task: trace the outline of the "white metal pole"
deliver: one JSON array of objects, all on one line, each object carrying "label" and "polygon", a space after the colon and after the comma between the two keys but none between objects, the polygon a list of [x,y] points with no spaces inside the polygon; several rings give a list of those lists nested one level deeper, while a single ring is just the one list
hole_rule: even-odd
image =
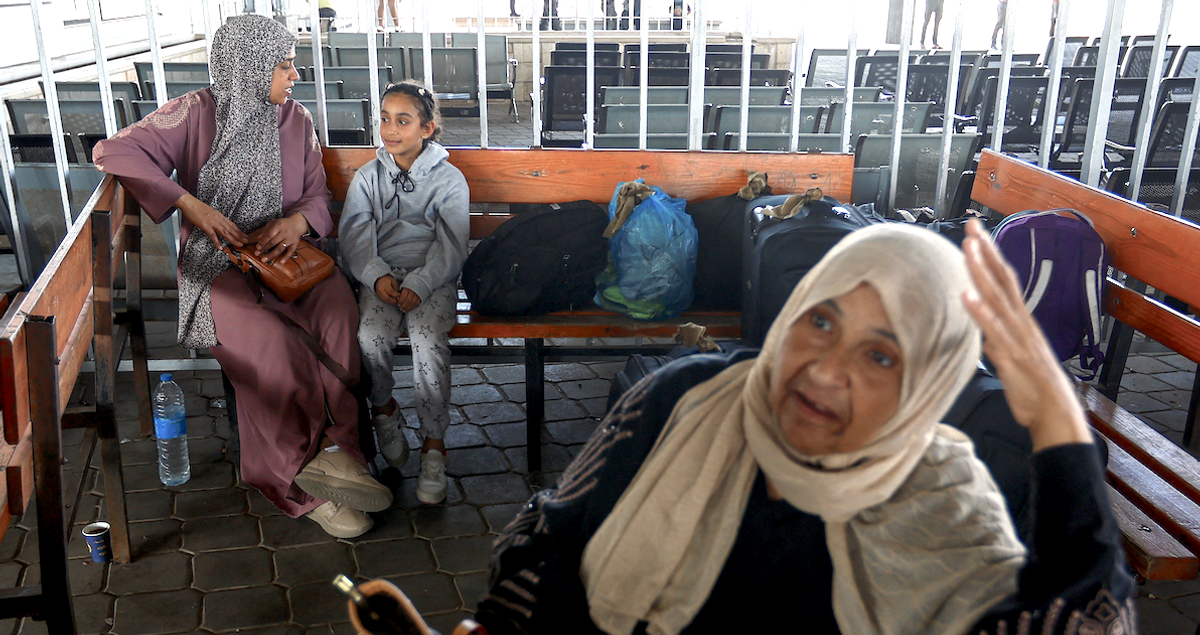
[{"label": "white metal pole", "polygon": [[689,82],[689,117],[688,150],[693,151],[703,149],[701,144],[705,124],[704,117],[705,60],[706,38],[706,0],[696,0],[693,10]]},{"label": "white metal pole", "polygon": [[955,117],[957,113],[958,87],[961,61],[963,21],[965,0],[959,0],[956,15],[956,20],[950,55],[944,111],[938,174],[935,211],[938,217],[943,218],[948,215],[948,206],[947,202],[950,165],[950,156],[955,128]]},{"label": "white metal pole", "polygon": [[593,147],[594,140],[595,102],[595,45],[594,2],[587,2],[586,50],[585,127],[584,147],[589,149]]},{"label": "white metal pole", "polygon": [[213,31],[211,21],[211,11],[210,0],[201,0],[202,24],[204,30],[206,50],[206,59],[211,59],[211,48]]},{"label": "white metal pole", "polygon": [[1058,106],[1060,102],[1061,70],[1064,64],[1066,28],[1070,5],[1070,0],[1059,0],[1059,13],[1049,59],[1049,80],[1041,117],[1043,122],[1039,147],[1039,165],[1044,168],[1049,168],[1049,159],[1053,141],[1057,128]]},{"label": "white metal pole", "polygon": [[[1171,212],[1176,216],[1181,216],[1193,162],[1193,157],[1197,142],[1197,135],[1200,122],[1200,98],[1193,98],[1189,110],[1189,114],[1180,155],[1180,161],[1176,176],[1175,190],[1172,197]],[[1200,87],[1200,75],[1193,84],[1193,91]]]},{"label": "white metal pole", "polygon": [[13,229],[12,243],[17,256],[18,269],[22,282],[31,282],[35,277],[31,268],[31,264],[28,260],[28,252],[18,214],[17,207],[19,196],[15,189],[16,185],[15,165],[12,155],[7,108],[0,108],[0,170],[5,198],[10,218],[10,225]]},{"label": "white metal pole", "polygon": [[533,136],[532,147],[541,148],[542,124],[541,85],[542,77],[541,26],[540,11],[538,6],[539,0],[530,0],[531,7],[530,11],[532,34],[532,65],[531,72],[532,82]]},{"label": "white metal pole", "polygon": [[801,80],[801,65],[805,58],[803,54],[804,40],[804,31],[802,27],[796,38],[792,59],[792,84],[794,88],[792,106],[789,151],[794,153],[798,151],[798,140],[803,86],[805,82]]},{"label": "white metal pole", "polygon": [[[376,146],[381,145],[380,120],[380,99],[381,89],[379,80],[378,39],[377,33],[382,33],[383,29],[376,18],[370,22],[372,26],[366,33],[368,75],[370,119],[366,126],[371,130],[371,142]],[[364,8],[370,15],[370,8],[367,0],[363,0]],[[398,16],[393,16],[394,20],[398,21]],[[428,59],[428,52],[425,57]]]},{"label": "white metal pole", "polygon": [[1104,28],[1102,33],[1095,81],[1093,89],[1082,167],[1081,181],[1094,187],[1098,186],[1102,174],[1106,140],[1111,108],[1111,100],[1114,89],[1125,4],[1125,0],[1109,0]]},{"label": "white metal pole", "polygon": [[428,89],[433,90],[433,79],[431,42],[430,25],[430,17],[427,2],[422,2],[422,38],[423,60],[423,80],[424,84]]},{"label": "white metal pole", "polygon": [[30,4],[36,45],[40,63],[49,123],[59,183],[61,200],[67,231],[69,231],[73,220],[72,194],[70,189],[69,170],[66,155],[63,130],[56,87],[48,53],[46,49],[40,17],[38,0],[32,0]]},{"label": "white metal pole", "polygon": [[[741,109],[739,127],[739,150],[745,152],[748,147],[748,126],[750,111],[750,88],[753,33],[753,0],[745,0],[745,26],[743,30],[742,53],[741,91],[740,100],[742,105]],[[717,139],[718,144],[723,144],[723,140]]]},{"label": "white metal pole", "polygon": [[1006,120],[1007,99],[1010,82],[1012,62],[1012,52],[1014,36],[1013,29],[1015,18],[1014,5],[1019,5],[1019,0],[1009,0],[1005,15],[1003,30],[1001,65],[999,73],[994,113],[991,147],[998,152],[1002,149],[1003,137]]},{"label": "white metal pole", "polygon": [[852,113],[854,101],[853,96],[854,92],[857,51],[857,23],[858,15],[857,4],[850,6],[851,16],[851,24],[848,38],[846,59],[847,63],[846,72],[843,120],[840,145],[842,152],[853,152],[855,148],[851,147],[851,131]]},{"label": "white metal pole", "polygon": [[[907,82],[910,44],[912,36],[914,4],[916,0],[903,0],[901,14],[901,30],[898,57],[898,65],[894,103],[893,122],[891,138],[888,201],[888,209],[894,209],[896,205],[904,116],[907,98]],[[853,88],[847,95],[848,100],[852,100]]]},{"label": "white metal pole", "polygon": [[326,102],[327,96],[325,90],[322,41],[320,31],[319,3],[314,0],[310,0],[310,21],[317,27],[312,29],[310,42],[313,62],[313,77],[315,85],[318,114],[316,130],[320,143],[324,146],[329,146],[328,133],[328,110]]},{"label": "white metal pole", "polygon": [[[167,102],[167,95],[165,74],[161,52],[156,31],[156,0],[146,0],[146,13],[147,35],[149,41],[153,74],[153,80],[156,102],[159,108]],[[144,86],[139,88],[146,91]]]},{"label": "white metal pole", "polygon": [[486,73],[486,48],[484,0],[478,0],[477,48],[476,52],[477,66],[477,93],[479,108],[480,140],[480,148],[488,149],[488,139],[489,135],[488,122],[487,82]]},{"label": "white metal pole", "polygon": [[106,69],[107,60],[100,32],[101,18],[98,5],[98,0],[88,0],[89,20],[93,42],[96,68],[106,136],[110,137],[114,135],[118,129],[114,104],[111,88],[111,82]]},{"label": "white metal pole", "polygon": [[648,91],[649,29],[649,20],[642,16],[639,23],[640,37],[640,48],[639,53],[640,61],[639,70],[639,150],[647,150]]},{"label": "white metal pole", "polygon": [[1129,184],[1129,199],[1135,201],[1140,200],[1140,187],[1150,141],[1151,130],[1158,100],[1160,81],[1164,74],[1163,66],[1174,0],[1163,0],[1161,10],[1159,27],[1154,40],[1153,49],[1142,105],[1142,115],[1138,123],[1134,153]]}]

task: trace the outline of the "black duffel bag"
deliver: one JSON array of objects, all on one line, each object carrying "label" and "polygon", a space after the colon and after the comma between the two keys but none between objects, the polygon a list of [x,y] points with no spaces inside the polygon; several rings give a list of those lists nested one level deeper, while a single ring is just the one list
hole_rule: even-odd
[{"label": "black duffel bag", "polygon": [[501,224],[491,235],[482,239],[466,260],[462,274],[462,286],[475,311],[485,315],[533,315],[571,309],[589,304],[595,291],[595,277],[607,264],[608,242],[601,236],[609,221],[607,211],[589,200],[566,203],[534,206]]}]

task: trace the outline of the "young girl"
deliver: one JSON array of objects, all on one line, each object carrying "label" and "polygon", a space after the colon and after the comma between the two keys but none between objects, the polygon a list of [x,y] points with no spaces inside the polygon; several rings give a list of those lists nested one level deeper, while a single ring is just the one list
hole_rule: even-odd
[{"label": "young girl", "polygon": [[358,294],[360,315],[358,339],[371,383],[372,416],[385,458],[396,468],[405,464],[408,454],[400,410],[391,394],[393,386],[391,349],[405,331],[412,344],[416,408],[423,442],[417,498],[424,503],[441,503],[446,493],[444,434],[449,424],[450,371],[448,333],[454,324],[456,281],[467,255],[469,232],[469,190],[462,173],[447,161],[448,152],[435,142],[440,134],[440,114],[433,93],[417,83],[407,81],[387,87],[381,100],[380,133],[383,141],[376,158],[358,170],[349,189],[339,227],[342,259],[347,271],[362,284]]}]

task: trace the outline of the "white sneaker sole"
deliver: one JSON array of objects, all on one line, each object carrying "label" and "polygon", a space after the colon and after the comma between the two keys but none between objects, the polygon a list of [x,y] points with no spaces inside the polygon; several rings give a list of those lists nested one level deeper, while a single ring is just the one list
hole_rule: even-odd
[{"label": "white sneaker sole", "polygon": [[312,496],[340,503],[353,509],[365,512],[378,512],[389,508],[393,501],[392,492],[385,486],[376,482],[374,486],[368,484],[358,483],[327,475],[316,469],[312,469],[307,472],[302,472],[295,477],[295,483],[299,488]]}]

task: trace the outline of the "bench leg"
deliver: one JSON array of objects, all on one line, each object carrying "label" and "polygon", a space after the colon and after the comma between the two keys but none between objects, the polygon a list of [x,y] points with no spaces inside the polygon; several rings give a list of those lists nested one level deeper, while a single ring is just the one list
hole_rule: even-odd
[{"label": "bench leg", "polygon": [[28,365],[31,387],[29,408],[33,428],[34,466],[41,575],[41,610],[38,618],[45,619],[49,633],[73,635],[76,631],[68,574],[67,538],[62,499],[61,437],[57,369],[52,360],[57,359],[53,319],[31,317],[26,326]]},{"label": "bench leg", "polygon": [[541,470],[541,432],[544,420],[544,341],[540,338],[530,338],[525,340],[525,372],[527,427],[527,467],[530,472],[537,472]]},{"label": "bench leg", "polygon": [[1197,423],[1200,418],[1200,367],[1198,367],[1195,373],[1189,408],[1182,440],[1182,445],[1194,455],[1200,454],[1200,435],[1195,435]]},{"label": "bench leg", "polygon": [[125,256],[127,317],[133,360],[133,379],[138,406],[140,433],[147,438],[154,433],[145,328],[141,302],[141,239],[140,210],[130,217],[135,220],[136,224],[127,228],[128,234],[127,250]]},{"label": "bench leg", "polygon": [[1134,333],[1134,329],[1114,319],[1109,338],[1109,344],[1098,380],[1098,390],[1109,399],[1116,403],[1124,370],[1126,364]]}]

